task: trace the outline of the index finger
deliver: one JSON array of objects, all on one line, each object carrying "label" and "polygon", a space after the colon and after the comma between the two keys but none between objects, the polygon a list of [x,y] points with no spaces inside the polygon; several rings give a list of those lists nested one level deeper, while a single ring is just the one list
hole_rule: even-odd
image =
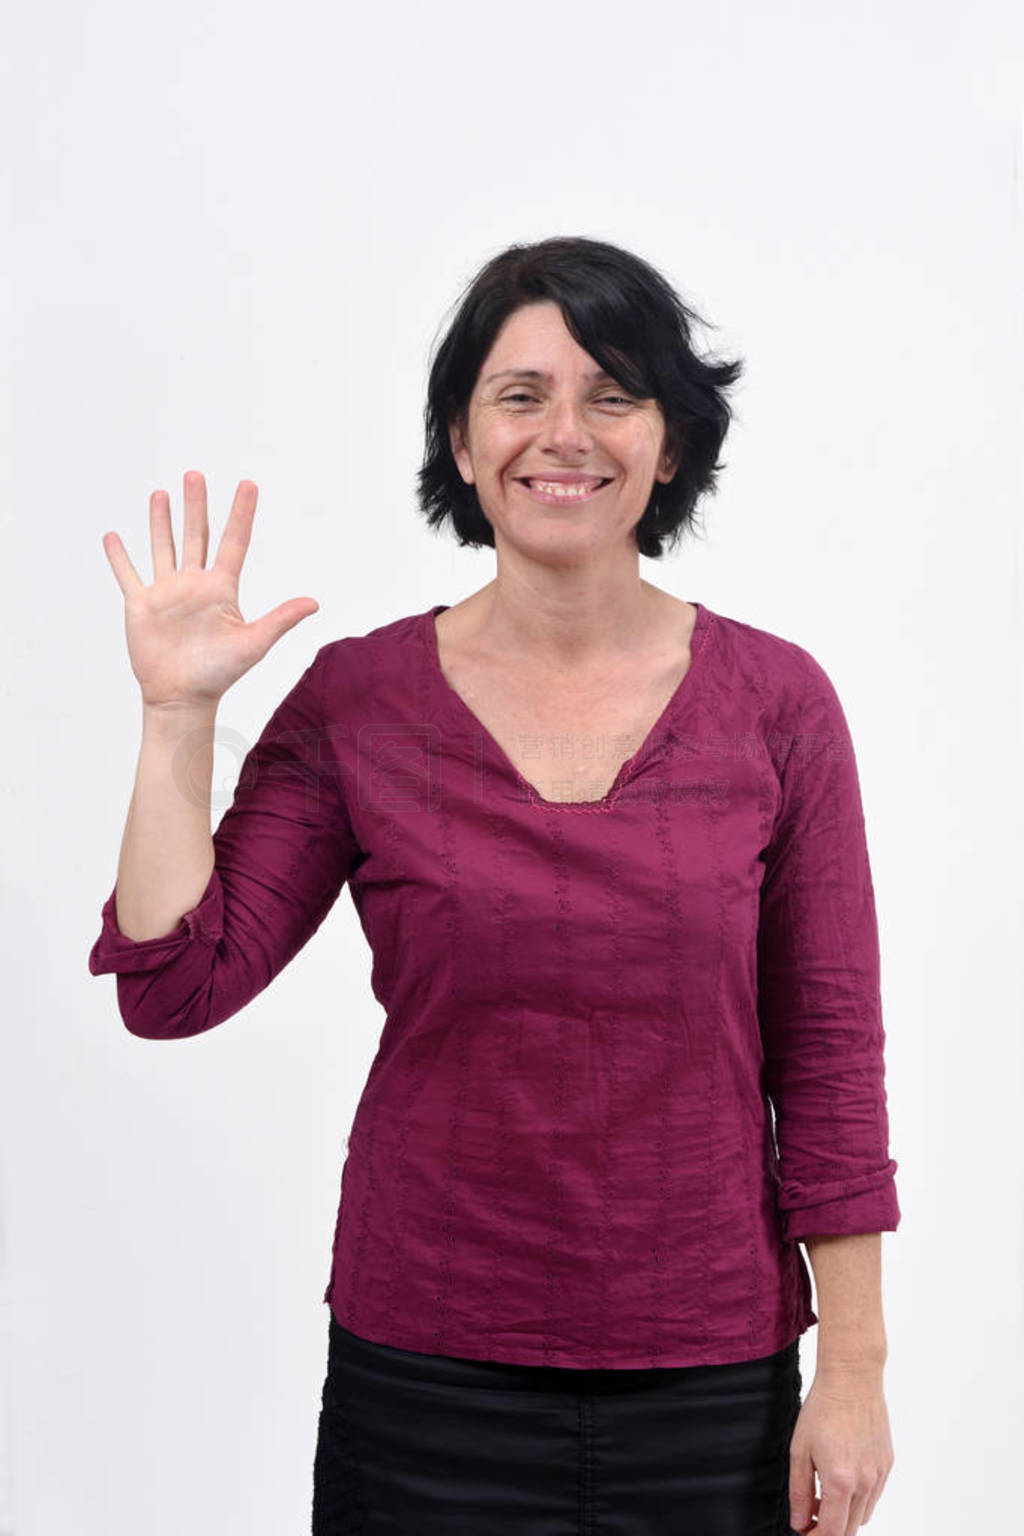
[{"label": "index finger", "polygon": [[241,480],[238,485],[227,522],[218,545],[214,566],[229,573],[237,585],[249,543],[254,513],[258,496],[258,487],[250,480]]}]

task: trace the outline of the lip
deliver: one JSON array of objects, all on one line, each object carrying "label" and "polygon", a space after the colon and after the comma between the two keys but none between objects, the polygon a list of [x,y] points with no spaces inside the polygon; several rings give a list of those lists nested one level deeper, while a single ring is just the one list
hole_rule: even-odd
[{"label": "lip", "polygon": [[530,483],[530,479],[546,480],[552,483],[575,485],[597,477],[591,476],[550,474],[550,475],[531,477],[518,477],[517,481],[532,499],[544,505],[558,506],[584,504],[603,491],[611,482],[610,477],[600,477],[599,483],[589,492],[575,495],[570,498],[554,492],[542,492],[534,488]]}]

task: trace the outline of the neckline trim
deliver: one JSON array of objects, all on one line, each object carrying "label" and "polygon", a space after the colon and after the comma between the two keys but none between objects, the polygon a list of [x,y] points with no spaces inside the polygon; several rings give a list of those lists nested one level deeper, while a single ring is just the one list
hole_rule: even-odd
[{"label": "neckline trim", "polygon": [[694,674],[702,675],[703,660],[716,615],[706,605],[688,598],[697,611],[690,639],[691,660],[685,674],[636,751],[622,763],[610,787],[601,798],[581,801],[549,800],[522,774],[504,749],[462,697],[449,683],[442,670],[435,619],[452,605],[436,603],[420,616],[420,632],[427,658],[428,670],[435,694],[447,707],[449,714],[463,724],[475,728],[492,760],[521,788],[531,804],[549,811],[609,812],[637,767],[665,747],[671,717],[695,689]]}]

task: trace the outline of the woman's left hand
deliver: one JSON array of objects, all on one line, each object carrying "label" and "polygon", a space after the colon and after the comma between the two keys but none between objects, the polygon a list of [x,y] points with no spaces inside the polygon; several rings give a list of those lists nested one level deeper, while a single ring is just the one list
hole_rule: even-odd
[{"label": "woman's left hand", "polygon": [[[880,1368],[819,1369],[800,1409],[790,1442],[790,1474],[789,1483],[790,1525],[795,1532],[815,1532],[819,1536],[856,1536],[857,1529],[870,1518],[895,1461]],[[815,1470],[820,1483],[821,1497],[815,1496]]]}]

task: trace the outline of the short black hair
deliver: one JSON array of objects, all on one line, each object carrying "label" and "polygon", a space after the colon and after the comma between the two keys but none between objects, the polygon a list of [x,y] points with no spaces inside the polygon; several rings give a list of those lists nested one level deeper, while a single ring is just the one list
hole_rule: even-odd
[{"label": "short black hair", "polygon": [[441,528],[449,518],[460,545],[495,547],[493,528],[482,510],[475,487],[463,481],[451,450],[449,422],[464,422],[479,371],[506,318],[525,305],[550,299],[559,305],[568,331],[602,368],[635,396],[659,401],[666,423],[665,450],[681,452],[678,468],[668,484],[655,481],[649,503],[634,530],[640,554],[656,559],[679,542],[685,529],[695,528],[698,497],[717,490],[718,457],[733,414],[724,391],[740,377],[745,363],[698,356],[691,342],[691,326],[706,323],[651,264],[617,245],[584,237],[561,237],[507,247],[487,262],[463,291],[454,319],[433,353],[425,409],[425,454],[418,475],[418,504],[431,528]]}]

